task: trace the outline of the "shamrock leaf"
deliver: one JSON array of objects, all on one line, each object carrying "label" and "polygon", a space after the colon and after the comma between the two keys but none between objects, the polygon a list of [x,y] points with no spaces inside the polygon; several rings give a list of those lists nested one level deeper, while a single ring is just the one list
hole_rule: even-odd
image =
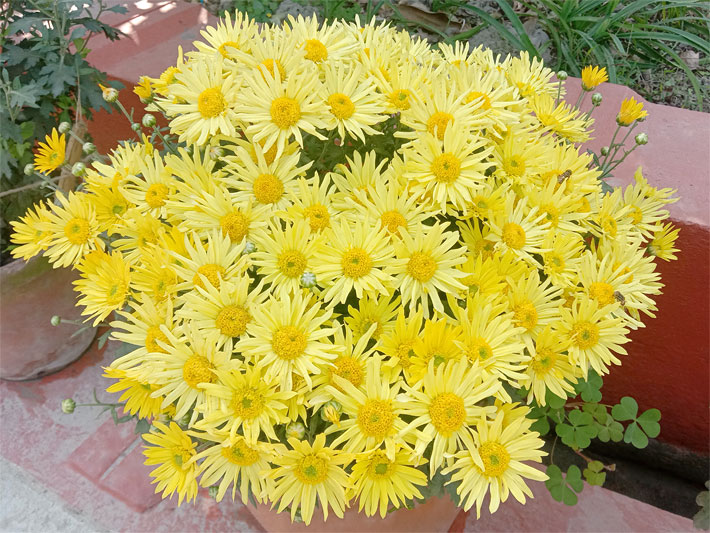
[{"label": "shamrock leaf", "polygon": [[547,405],[551,409],[560,409],[565,405],[567,398],[562,398],[554,394],[548,389],[546,393],[545,401]]},{"label": "shamrock leaf", "polygon": [[604,466],[602,462],[598,461],[591,461],[584,470],[583,473],[585,480],[591,485],[602,486],[606,478],[606,474],[603,470]]},{"label": "shamrock leaf", "polygon": [[574,387],[576,393],[580,395],[583,401],[588,402],[598,402],[603,398],[600,389],[603,384],[603,380],[595,371],[590,369],[586,380],[577,382]]},{"label": "shamrock leaf", "polygon": [[590,414],[575,408],[568,416],[570,424],[558,424],[556,427],[556,433],[561,438],[563,443],[573,448],[585,448],[589,446],[592,438],[597,436],[598,431],[593,418]]},{"label": "shamrock leaf", "polygon": [[610,440],[614,442],[619,442],[623,439],[624,429],[622,424],[614,420],[611,416],[607,415],[607,420],[602,424],[601,422],[597,427],[599,440],[603,442],[609,442]]},{"label": "shamrock leaf", "polygon": [[657,437],[660,433],[660,425],[658,422],[661,418],[661,412],[657,409],[650,409],[643,412],[636,420],[646,434],[651,438]]},{"label": "shamrock leaf", "polygon": [[578,500],[577,494],[583,490],[583,483],[580,469],[574,465],[570,466],[564,477],[559,467],[555,465],[549,465],[546,471],[549,478],[545,483],[551,495],[555,500],[571,506],[576,504]]},{"label": "shamrock leaf", "polygon": [[619,421],[634,420],[638,412],[638,404],[632,397],[622,397],[619,404],[613,406],[611,413],[614,418]]}]

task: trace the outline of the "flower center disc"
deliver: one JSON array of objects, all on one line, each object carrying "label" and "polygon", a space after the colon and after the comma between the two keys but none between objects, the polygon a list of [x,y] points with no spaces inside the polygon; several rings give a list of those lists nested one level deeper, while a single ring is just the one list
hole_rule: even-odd
[{"label": "flower center disc", "polygon": [[332,375],[337,375],[349,381],[356,387],[359,387],[363,381],[363,372],[361,363],[356,360],[355,358],[346,356],[336,358],[334,363],[335,367],[331,371],[331,383],[332,381]]},{"label": "flower center disc", "polygon": [[232,400],[231,405],[235,416],[247,420],[251,420],[257,417],[262,413],[264,406],[264,400],[261,394],[257,389],[249,387],[245,387],[235,391]]},{"label": "flower center disc", "polygon": [[161,331],[159,326],[152,326],[147,329],[145,343],[146,349],[150,352],[167,353],[167,351],[160,347],[156,341],[158,340],[165,343],[168,343],[168,339],[166,335]]},{"label": "flower center disc", "polygon": [[314,454],[310,454],[303,457],[297,464],[295,468],[295,472],[296,476],[303,484],[314,485],[321,483],[327,479],[328,471],[328,461],[324,458]]},{"label": "flower center disc", "polygon": [[420,282],[424,283],[430,280],[434,275],[437,269],[437,264],[429,254],[418,252],[414,252],[411,256],[407,264],[407,272],[411,277]]},{"label": "flower center disc", "polygon": [[399,89],[401,90],[396,90],[391,93],[388,98],[391,104],[398,109],[403,110],[407,110],[411,107],[410,98],[410,91],[403,89]]},{"label": "flower center disc", "polygon": [[487,476],[492,477],[497,477],[502,475],[507,470],[510,460],[510,456],[505,447],[498,443],[492,442],[486,442],[480,448],[479,453],[484,464],[485,469],[483,473]]},{"label": "flower center disc", "polygon": [[597,325],[589,322],[579,322],[573,326],[570,336],[575,345],[581,349],[587,349],[597,345],[599,338],[599,329]]},{"label": "flower center disc", "polygon": [[278,266],[282,274],[291,278],[300,277],[305,270],[307,263],[305,256],[299,250],[287,250],[279,254],[277,261]]},{"label": "flower center disc", "polygon": [[253,189],[256,199],[263,204],[272,204],[277,202],[282,198],[284,191],[283,182],[278,178],[271,174],[260,174],[255,180],[253,184]]},{"label": "flower center disc", "polygon": [[365,250],[356,247],[349,250],[343,255],[341,263],[344,275],[356,279],[364,276],[368,274],[372,267],[372,262],[369,256]]},{"label": "flower center disc", "polygon": [[225,335],[231,337],[236,337],[241,335],[246,331],[246,327],[251,318],[249,314],[243,307],[235,305],[226,305],[218,314],[215,321],[216,327]]},{"label": "flower center disc", "polygon": [[324,44],[320,41],[316,39],[309,39],[305,41],[305,52],[306,50],[305,58],[314,62],[320,62],[328,58],[328,53],[327,49]]},{"label": "flower center disc", "polygon": [[321,204],[314,204],[304,209],[304,217],[308,219],[310,227],[312,231],[320,231],[329,226],[330,219],[330,215],[326,207]]},{"label": "flower center disc", "polygon": [[168,188],[165,184],[157,183],[150,186],[146,191],[145,196],[145,200],[148,205],[152,208],[157,208],[161,207],[165,205],[165,200],[168,195]]},{"label": "flower center disc", "polygon": [[244,441],[240,441],[229,447],[222,447],[222,456],[232,463],[242,466],[250,466],[259,460],[259,453],[255,450],[247,446]]},{"label": "flower center disc", "polygon": [[330,96],[327,102],[330,107],[331,113],[337,118],[343,120],[350,118],[355,113],[355,106],[349,97],[342,93],[335,93]]},{"label": "flower center disc", "polygon": [[209,88],[202,91],[198,97],[198,110],[203,118],[207,119],[216,117],[224,112],[227,107],[227,103],[220,89],[216,87],[214,88]]},{"label": "flower center disc", "polygon": [[524,327],[527,331],[532,329],[537,325],[538,319],[538,314],[534,305],[528,300],[514,306],[514,321],[517,326]]},{"label": "flower center disc", "polygon": [[388,232],[392,234],[399,234],[398,227],[406,227],[407,223],[406,219],[402,214],[395,210],[391,210],[386,212],[381,215],[381,226],[387,229]]},{"label": "flower center disc", "polygon": [[87,220],[79,218],[73,218],[64,226],[64,233],[69,242],[76,245],[85,244],[89,238],[89,231],[90,227]]},{"label": "flower center disc", "polygon": [[459,429],[463,424],[466,417],[466,413],[463,400],[458,395],[451,393],[443,393],[436,396],[432,401],[429,408],[429,413],[434,426],[441,435],[448,436]]},{"label": "flower center disc", "polygon": [[445,153],[436,157],[432,163],[430,170],[438,182],[447,184],[455,181],[460,175],[460,160],[451,153]]},{"label": "flower center disc", "polygon": [[449,123],[454,121],[454,116],[445,112],[436,112],[427,120],[427,129],[431,134],[436,136],[439,140],[443,140],[445,131]]},{"label": "flower center disc", "polygon": [[277,356],[284,360],[292,360],[302,355],[307,347],[307,338],[298,328],[289,325],[280,327],[273,333],[272,343],[272,347]]},{"label": "flower center disc", "polygon": [[221,217],[220,222],[223,234],[228,235],[230,239],[233,243],[241,242],[244,237],[248,234],[248,227],[249,221],[245,215],[238,211],[234,211]]},{"label": "flower center disc", "polygon": [[384,439],[390,432],[394,424],[395,416],[390,402],[376,399],[368,399],[359,409],[357,417],[357,421],[364,435],[368,437],[373,437],[378,440]]},{"label": "flower center disc", "polygon": [[503,228],[502,238],[508,247],[515,249],[520,249],[526,244],[526,235],[524,229],[519,225],[515,223],[506,223]]},{"label": "flower center disc", "polygon": [[216,376],[212,371],[214,367],[205,356],[194,355],[187,359],[183,366],[183,380],[192,388],[197,390],[199,383],[214,383],[216,380]]},{"label": "flower center disc", "polygon": [[614,288],[610,284],[601,282],[596,282],[591,284],[589,291],[590,297],[594,299],[599,303],[600,307],[615,303],[614,292]]},{"label": "flower center disc", "polygon": [[300,104],[294,99],[286,97],[280,97],[273,100],[271,105],[270,112],[272,118],[272,122],[281,129],[287,129],[296,125],[301,116]]},{"label": "flower center disc", "polygon": [[201,278],[201,275],[207,278],[211,285],[216,288],[220,288],[221,280],[226,276],[226,269],[220,265],[214,264],[207,264],[199,267],[196,274],[193,278],[193,282],[195,285],[205,289],[204,285]]}]

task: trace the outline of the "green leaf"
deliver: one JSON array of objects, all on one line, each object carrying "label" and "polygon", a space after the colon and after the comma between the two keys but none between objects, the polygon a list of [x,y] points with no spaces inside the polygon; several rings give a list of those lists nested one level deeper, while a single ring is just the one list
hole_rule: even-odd
[{"label": "green leaf", "polygon": [[614,442],[620,442],[623,438],[624,428],[622,424],[616,421],[610,416],[608,416],[606,423],[598,426],[598,437],[600,441],[605,442],[613,441]]},{"label": "green leaf", "polygon": [[657,409],[649,409],[642,413],[636,420],[646,434],[651,438],[657,437],[660,433],[660,424],[658,423],[661,418],[661,412]]},{"label": "green leaf", "polygon": [[578,467],[574,465],[570,466],[564,479],[561,471],[557,465],[549,465],[546,471],[549,478],[545,483],[551,495],[555,500],[571,506],[576,504],[578,500],[576,493],[580,493],[583,489],[583,482],[581,477],[581,473]]},{"label": "green leaf", "polygon": [[547,434],[550,430],[550,424],[547,417],[545,416],[535,421],[532,425],[531,423],[530,430],[538,432],[542,436]]},{"label": "green leaf", "polygon": [[136,424],[135,430],[135,434],[140,435],[149,432],[151,427],[151,423],[146,419],[139,419]]},{"label": "green leaf", "polygon": [[606,474],[603,470],[604,466],[602,462],[598,461],[591,461],[583,471],[583,475],[585,480],[591,485],[602,486],[606,478]]},{"label": "green leaf", "polygon": [[603,398],[600,389],[603,384],[603,380],[595,371],[590,369],[586,381],[578,381],[575,387],[575,392],[580,395],[583,401],[588,402],[598,402]]},{"label": "green leaf", "polygon": [[568,417],[570,424],[558,424],[556,427],[556,432],[564,444],[576,449],[588,447],[591,443],[591,439],[597,436],[598,430],[593,418],[591,414],[575,409],[569,413]]},{"label": "green leaf", "polygon": [[632,444],[635,447],[640,449],[645,448],[648,444],[648,438],[636,421],[635,421],[630,424],[627,427],[624,434],[624,442]]},{"label": "green leaf", "polygon": [[[699,529],[710,530],[710,491],[701,491],[696,498],[696,503],[702,508],[693,517],[693,523],[695,528]],[[710,480],[704,484],[710,490]]]},{"label": "green leaf", "polygon": [[554,394],[548,389],[546,393],[545,401],[548,406],[552,409],[560,409],[565,405],[567,398],[562,398]]},{"label": "green leaf", "polygon": [[627,396],[622,398],[619,404],[613,406],[611,413],[614,418],[619,421],[635,420],[638,412],[638,403],[632,398]]}]

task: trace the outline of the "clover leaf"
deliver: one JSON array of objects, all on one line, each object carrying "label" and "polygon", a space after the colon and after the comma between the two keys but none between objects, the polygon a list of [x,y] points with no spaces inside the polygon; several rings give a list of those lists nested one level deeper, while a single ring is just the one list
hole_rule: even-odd
[{"label": "clover leaf", "polygon": [[545,483],[551,495],[555,500],[571,506],[576,504],[578,500],[577,494],[583,490],[583,483],[580,469],[574,465],[570,466],[564,477],[561,470],[557,465],[549,465],[546,471],[549,478]]},{"label": "clover leaf", "polygon": [[614,420],[611,416],[607,415],[606,421],[597,425],[598,432],[597,436],[601,442],[609,442],[610,440],[614,442],[620,442],[623,438],[624,432],[624,428],[622,424]]},{"label": "clover leaf", "polygon": [[604,466],[602,462],[598,461],[591,461],[584,470],[583,473],[585,480],[591,485],[602,486],[606,479],[606,474],[603,470]]},{"label": "clover leaf", "polygon": [[624,442],[629,443],[639,449],[644,448],[648,445],[648,439],[657,437],[660,432],[660,425],[658,422],[662,416],[658,409],[649,409],[638,416],[638,404],[632,397],[623,397],[617,405],[613,406],[611,413],[614,419],[621,421],[631,421],[624,433]]},{"label": "clover leaf", "polygon": [[576,393],[580,395],[583,401],[588,402],[598,402],[603,398],[600,390],[603,384],[603,380],[594,370],[590,369],[586,380],[577,382],[574,387]]},{"label": "clover leaf", "polygon": [[597,436],[598,430],[591,414],[575,409],[569,413],[568,417],[570,424],[558,424],[556,427],[556,433],[561,439],[563,443],[573,448],[585,448],[589,446],[592,438]]}]

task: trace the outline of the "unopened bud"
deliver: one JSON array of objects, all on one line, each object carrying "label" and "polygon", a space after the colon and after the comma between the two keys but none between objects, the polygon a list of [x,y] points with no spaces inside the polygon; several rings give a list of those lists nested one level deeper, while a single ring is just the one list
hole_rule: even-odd
[{"label": "unopened bud", "polygon": [[132,123],[131,125],[131,129],[135,132],[140,132],[141,130],[141,124],[139,123]]},{"label": "unopened bud", "polygon": [[145,114],[142,119],[142,125],[147,128],[151,128],[155,126],[156,124],[156,118],[151,114]]},{"label": "unopened bud", "polygon": [[60,316],[59,315],[55,315],[51,317],[50,321],[51,325],[56,327],[56,326],[60,325],[62,320]]},{"label": "unopened bud", "polygon": [[644,145],[648,143],[648,135],[645,133],[640,133],[635,136],[635,141],[637,145]]},{"label": "unopened bud", "polygon": [[564,81],[568,78],[568,74],[566,71],[562,70],[561,70],[556,73],[557,80]]},{"label": "unopened bud", "polygon": [[115,102],[118,98],[118,91],[114,88],[101,86],[102,90],[102,96],[105,101],[111,103]]},{"label": "unopened bud", "polygon": [[25,165],[24,170],[24,174],[28,176],[33,175],[35,172],[34,166],[32,163],[28,163],[30,164]]},{"label": "unopened bud", "polygon": [[306,429],[303,423],[299,422],[293,422],[288,424],[286,428],[286,438],[295,438],[301,441],[305,437]]},{"label": "unopened bud", "polygon": [[606,156],[609,154],[609,147],[603,146],[600,150],[601,155]]},{"label": "unopened bud", "polygon": [[95,152],[96,151],[96,147],[93,143],[89,142],[85,142],[82,146],[82,149],[85,154],[91,154]]},{"label": "unopened bud", "polygon": [[74,176],[81,177],[86,174],[86,167],[84,163],[80,161],[75,163],[72,167],[71,171]]},{"label": "unopened bud", "polygon": [[253,242],[249,241],[245,241],[245,245],[244,247],[243,254],[248,254],[252,253],[256,250],[256,246]]},{"label": "unopened bud", "polygon": [[603,98],[601,93],[594,93],[591,98],[592,103],[595,107],[601,105]]},{"label": "unopened bud", "polygon": [[317,282],[315,274],[311,272],[305,272],[301,275],[300,280],[301,286],[305,288],[312,288],[316,286]]},{"label": "unopened bud", "polygon": [[223,157],[225,153],[224,149],[222,147],[218,146],[214,146],[210,148],[208,152],[210,159],[217,160]]},{"label": "unopened bud", "polygon": [[336,425],[338,428],[340,425],[340,416],[342,412],[342,405],[335,401],[328,401],[321,409],[321,416],[322,420],[329,422]]},{"label": "unopened bud", "polygon": [[70,398],[68,398],[61,401],[61,409],[63,413],[67,414],[71,414],[75,411],[76,404],[74,400]]},{"label": "unopened bud", "polygon": [[58,132],[64,134],[64,133],[68,133],[71,129],[72,126],[70,122],[64,121],[58,125]]}]

